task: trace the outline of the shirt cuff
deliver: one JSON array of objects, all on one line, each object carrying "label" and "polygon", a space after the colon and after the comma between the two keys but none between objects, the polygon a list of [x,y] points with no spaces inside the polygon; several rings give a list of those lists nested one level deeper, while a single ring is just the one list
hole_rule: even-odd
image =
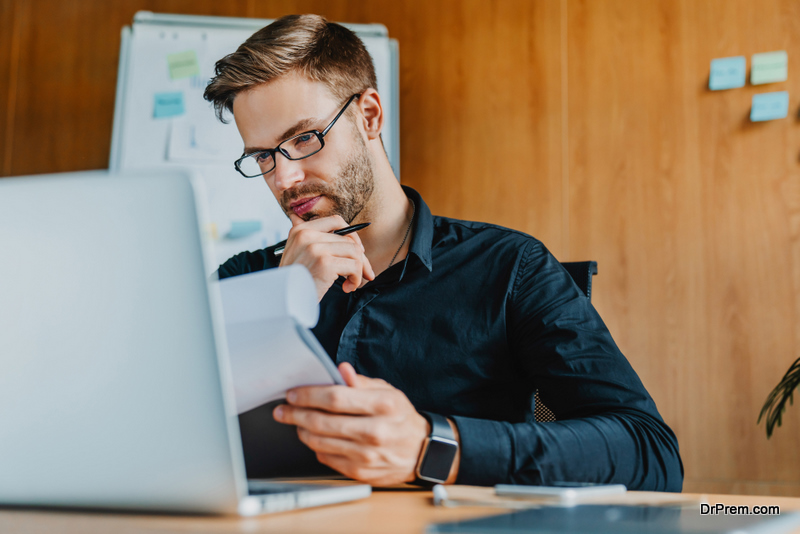
[{"label": "shirt cuff", "polygon": [[512,443],[509,433],[509,423],[497,421],[480,419],[458,416],[450,416],[458,428],[460,443],[460,462],[456,484],[488,486],[507,482],[511,471]]}]

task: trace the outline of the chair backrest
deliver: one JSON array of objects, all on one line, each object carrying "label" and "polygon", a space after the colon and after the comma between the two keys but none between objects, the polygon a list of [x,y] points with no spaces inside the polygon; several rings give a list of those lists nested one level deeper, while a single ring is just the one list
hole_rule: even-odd
[{"label": "chair backrest", "polygon": [[582,261],[580,262],[562,262],[561,264],[567,271],[581,290],[583,291],[587,298],[591,299],[591,293],[592,277],[598,273],[597,261]]},{"label": "chair backrest", "polygon": [[[598,273],[597,262],[593,261],[583,261],[581,262],[564,262],[562,265],[570,275],[589,300],[591,300],[591,293],[592,277]],[[535,394],[535,400],[534,417],[537,422],[553,422],[557,420],[554,413],[540,401],[538,390]]]}]

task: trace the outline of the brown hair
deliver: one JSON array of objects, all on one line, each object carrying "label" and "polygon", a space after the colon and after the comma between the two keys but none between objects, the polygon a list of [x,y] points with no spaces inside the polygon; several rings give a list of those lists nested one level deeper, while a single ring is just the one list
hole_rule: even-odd
[{"label": "brown hair", "polygon": [[270,81],[291,72],[299,72],[311,80],[324,83],[334,96],[343,100],[368,88],[378,88],[372,60],[363,43],[351,30],[317,15],[288,15],[277,20],[253,34],[233,53],[222,58],[215,64],[215,75],[205,90],[203,98],[213,103],[219,121],[226,122],[223,116],[225,110],[232,112],[235,95],[240,92]]}]

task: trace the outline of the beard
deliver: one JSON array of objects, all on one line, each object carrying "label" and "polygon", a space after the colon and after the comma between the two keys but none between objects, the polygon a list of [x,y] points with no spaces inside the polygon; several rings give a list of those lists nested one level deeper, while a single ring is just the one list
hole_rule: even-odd
[{"label": "beard", "polygon": [[348,225],[363,211],[371,197],[374,190],[374,170],[371,157],[364,141],[359,135],[355,135],[356,146],[332,181],[326,183],[302,185],[283,192],[280,203],[287,216],[291,211],[291,203],[298,198],[314,196],[324,196],[331,202],[332,206],[327,212],[320,212],[313,209],[300,217],[306,221],[316,218],[339,214]]}]

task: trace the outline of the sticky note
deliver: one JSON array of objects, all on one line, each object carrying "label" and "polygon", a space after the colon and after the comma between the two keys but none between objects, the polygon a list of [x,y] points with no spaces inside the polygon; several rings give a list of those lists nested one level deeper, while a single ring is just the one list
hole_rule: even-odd
[{"label": "sticky note", "polygon": [[742,56],[722,58],[712,60],[709,81],[709,89],[714,90],[720,90],[743,87],[746,81],[746,58]]},{"label": "sticky note", "polygon": [[164,118],[177,116],[181,115],[185,112],[184,101],[182,92],[164,92],[160,93],[156,93],[154,97],[154,110],[153,114],[154,118]]},{"label": "sticky note", "polygon": [[245,237],[260,231],[262,227],[261,221],[257,220],[249,220],[245,221],[233,221],[231,224],[231,230],[224,236],[228,239],[235,239]]},{"label": "sticky note", "polygon": [[167,55],[167,60],[169,68],[170,76],[172,80],[177,80],[199,75],[200,73],[199,65],[195,51],[191,50]]},{"label": "sticky note", "polygon": [[766,93],[753,95],[750,118],[753,122],[773,120],[787,117],[789,105],[789,96],[787,91]]},{"label": "sticky note", "polygon": [[773,52],[756,54],[752,55],[751,78],[751,84],[756,85],[777,82],[786,81],[788,77],[788,55],[786,51],[777,51]]}]

